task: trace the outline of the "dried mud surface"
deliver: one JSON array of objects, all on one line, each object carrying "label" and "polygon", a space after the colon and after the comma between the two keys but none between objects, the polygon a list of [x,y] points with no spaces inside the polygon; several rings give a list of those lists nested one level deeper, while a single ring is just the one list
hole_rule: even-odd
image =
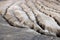
[{"label": "dried mud surface", "polygon": [[[60,0],[0,0],[0,40],[59,40],[60,38],[57,38],[60,37],[60,2],[59,4]],[[58,37],[56,37],[57,35]]]}]

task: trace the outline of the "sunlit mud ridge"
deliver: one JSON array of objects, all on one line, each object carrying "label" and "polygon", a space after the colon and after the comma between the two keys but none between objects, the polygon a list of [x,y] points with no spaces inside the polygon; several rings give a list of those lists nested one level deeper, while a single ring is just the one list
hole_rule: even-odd
[{"label": "sunlit mud ridge", "polygon": [[59,4],[60,0],[21,0],[17,2],[12,4],[12,6],[11,4],[7,10],[6,10],[5,14],[2,14],[6,21],[12,26],[22,28],[26,28],[24,27],[31,29],[32,29],[39,33],[47,35],[55,36],[59,36],[60,38],[60,2]]}]

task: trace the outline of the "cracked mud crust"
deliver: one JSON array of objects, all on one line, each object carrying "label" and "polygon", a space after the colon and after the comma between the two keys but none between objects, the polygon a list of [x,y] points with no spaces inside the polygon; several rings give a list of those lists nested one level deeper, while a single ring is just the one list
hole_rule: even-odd
[{"label": "cracked mud crust", "polygon": [[[0,13],[5,20],[7,21],[10,26],[22,28],[28,28],[33,30],[41,34],[52,36],[56,36],[60,37],[60,2],[59,4],[60,0],[0,0]],[[1,1],[2,1],[2,2],[1,3]],[[5,3],[5,1],[6,1],[6,2]]]}]

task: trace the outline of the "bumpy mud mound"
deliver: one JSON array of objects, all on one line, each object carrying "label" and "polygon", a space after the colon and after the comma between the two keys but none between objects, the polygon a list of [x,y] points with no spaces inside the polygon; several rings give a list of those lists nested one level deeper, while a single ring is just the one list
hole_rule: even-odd
[{"label": "bumpy mud mound", "polygon": [[60,1],[58,0],[5,0],[7,1],[3,1],[1,2],[0,0],[0,13],[5,20],[7,21],[10,26],[21,28],[26,28],[31,29],[41,34],[43,34],[53,36],[60,36],[60,2],[59,4]]}]

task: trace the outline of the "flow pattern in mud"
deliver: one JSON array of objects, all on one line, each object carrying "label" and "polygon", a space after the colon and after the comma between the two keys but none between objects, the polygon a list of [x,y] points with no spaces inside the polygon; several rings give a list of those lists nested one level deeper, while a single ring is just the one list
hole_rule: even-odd
[{"label": "flow pattern in mud", "polygon": [[9,6],[6,11],[4,15],[3,15],[7,22],[12,26],[16,27],[25,28],[26,27],[34,30],[39,33],[47,35],[56,36],[60,36],[60,8],[59,10],[60,6],[59,0],[21,0]]}]

